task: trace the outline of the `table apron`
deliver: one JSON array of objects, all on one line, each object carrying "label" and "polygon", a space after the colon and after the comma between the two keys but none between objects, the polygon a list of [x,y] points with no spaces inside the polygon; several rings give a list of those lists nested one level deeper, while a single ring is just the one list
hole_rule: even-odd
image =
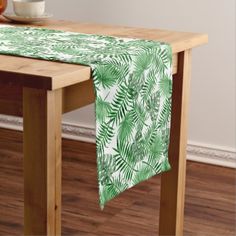
[{"label": "table apron", "polygon": [[[65,113],[69,112],[90,104],[94,102],[95,98],[93,84],[91,79],[83,82],[62,88],[62,112]],[[11,83],[7,84],[0,82],[0,114],[18,116],[23,117],[23,85],[16,85]],[[176,75],[178,68],[178,58],[177,54],[173,54],[173,66],[172,73]]]},{"label": "table apron", "polygon": [[[87,105],[93,103],[95,99],[93,87],[93,80],[89,80],[70,86],[66,87],[62,89],[62,112],[65,113],[69,112]],[[0,114],[8,115],[17,116],[23,117],[23,89],[21,86],[3,85],[0,84]]]}]

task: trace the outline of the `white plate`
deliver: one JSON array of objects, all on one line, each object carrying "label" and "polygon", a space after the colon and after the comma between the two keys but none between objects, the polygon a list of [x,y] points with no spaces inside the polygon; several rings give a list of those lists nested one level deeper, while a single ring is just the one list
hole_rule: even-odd
[{"label": "white plate", "polygon": [[16,14],[12,13],[7,13],[3,14],[4,17],[12,21],[17,22],[26,23],[30,23],[39,22],[47,20],[53,16],[52,14],[46,13],[43,15],[39,17],[29,17],[17,16]]}]

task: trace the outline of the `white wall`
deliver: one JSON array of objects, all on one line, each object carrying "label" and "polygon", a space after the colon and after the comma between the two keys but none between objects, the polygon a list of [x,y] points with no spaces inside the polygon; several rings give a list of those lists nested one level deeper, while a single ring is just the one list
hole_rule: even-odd
[{"label": "white wall", "polygon": [[[235,0],[144,0],[80,0],[47,0],[47,11],[54,13],[56,18],[90,22],[94,22],[153,28],[165,28],[174,30],[185,31],[204,32],[209,34],[209,45],[194,49],[193,56],[192,82],[191,87],[190,112],[189,142],[194,143],[201,143],[207,146],[215,146],[226,149],[235,149],[236,141],[236,127],[235,123],[236,119],[235,86],[235,31],[236,25],[235,21],[236,7]],[[64,121],[94,126],[94,111],[93,106],[89,106],[78,111],[65,115]]]}]

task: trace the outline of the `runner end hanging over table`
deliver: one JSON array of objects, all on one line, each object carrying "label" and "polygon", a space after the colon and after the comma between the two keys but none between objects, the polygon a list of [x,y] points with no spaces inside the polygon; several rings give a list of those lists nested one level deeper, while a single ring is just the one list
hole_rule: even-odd
[{"label": "runner end hanging over table", "polygon": [[19,56],[87,65],[91,67],[94,85],[96,114],[96,141],[100,204],[102,208],[105,203],[125,190],[150,177],[170,169],[168,158],[172,85],[172,55],[171,48],[168,44],[154,41],[118,38],[107,36],[84,34],[45,29],[22,27],[0,27],[0,53]]}]

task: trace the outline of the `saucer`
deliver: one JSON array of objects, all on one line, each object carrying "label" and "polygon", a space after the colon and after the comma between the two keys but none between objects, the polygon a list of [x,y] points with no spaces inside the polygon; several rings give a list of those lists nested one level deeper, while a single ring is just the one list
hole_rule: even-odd
[{"label": "saucer", "polygon": [[10,20],[15,22],[26,23],[30,23],[46,21],[47,20],[53,16],[52,14],[46,13],[39,17],[29,17],[19,16],[13,13],[7,13],[3,14],[4,17]]}]

